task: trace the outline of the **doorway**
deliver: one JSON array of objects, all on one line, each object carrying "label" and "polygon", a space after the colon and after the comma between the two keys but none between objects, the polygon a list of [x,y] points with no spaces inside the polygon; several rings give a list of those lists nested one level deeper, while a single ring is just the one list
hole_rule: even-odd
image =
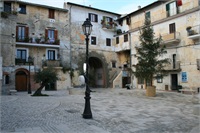
[{"label": "doorway", "polygon": [[173,90],[177,90],[178,82],[178,75],[176,74],[171,74],[171,89]]},{"label": "doorway", "polygon": [[103,65],[102,61],[99,58],[95,57],[90,57],[89,60],[89,83],[91,87],[105,87],[105,81],[104,72]]},{"label": "doorway", "polygon": [[15,83],[17,92],[18,91],[27,91],[27,83],[28,85],[27,80],[27,76],[25,72],[23,71],[18,71],[16,74]]}]

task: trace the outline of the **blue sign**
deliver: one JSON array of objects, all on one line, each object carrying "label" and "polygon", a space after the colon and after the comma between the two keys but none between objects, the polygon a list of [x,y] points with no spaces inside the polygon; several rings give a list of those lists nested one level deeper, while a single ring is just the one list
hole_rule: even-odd
[{"label": "blue sign", "polygon": [[187,82],[188,81],[187,72],[182,72],[181,76],[182,82]]}]

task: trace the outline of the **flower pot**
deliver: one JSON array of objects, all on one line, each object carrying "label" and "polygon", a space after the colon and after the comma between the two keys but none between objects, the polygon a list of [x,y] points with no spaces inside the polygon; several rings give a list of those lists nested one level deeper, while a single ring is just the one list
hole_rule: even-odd
[{"label": "flower pot", "polygon": [[155,97],[156,95],[156,87],[154,86],[147,86],[146,91],[146,96],[151,97]]}]

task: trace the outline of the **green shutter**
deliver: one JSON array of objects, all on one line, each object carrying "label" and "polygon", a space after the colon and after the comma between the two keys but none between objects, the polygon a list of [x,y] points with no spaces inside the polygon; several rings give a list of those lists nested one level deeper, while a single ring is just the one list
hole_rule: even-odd
[{"label": "green shutter", "polygon": [[151,12],[146,12],[145,17],[147,18],[145,19],[150,19],[151,18],[150,13]]},{"label": "green shutter", "polygon": [[167,4],[166,7],[166,11],[169,11],[170,9],[170,4]]}]

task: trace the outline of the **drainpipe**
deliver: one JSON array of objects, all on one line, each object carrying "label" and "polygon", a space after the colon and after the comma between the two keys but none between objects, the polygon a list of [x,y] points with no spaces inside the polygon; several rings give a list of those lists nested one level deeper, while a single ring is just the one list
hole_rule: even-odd
[{"label": "drainpipe", "polygon": [[72,79],[71,75],[72,69],[72,55],[71,44],[72,46],[71,41],[71,37],[72,39],[71,34],[71,10],[72,6],[71,4],[69,11],[70,11],[69,15],[70,13],[69,18],[69,25],[70,31],[69,29],[70,37],[70,42],[69,40],[70,44],[70,77],[71,81],[70,84],[71,82],[70,88],[72,85]]},{"label": "drainpipe", "polygon": [[130,72],[131,84],[130,82],[131,86],[133,86],[132,81],[132,44],[131,46],[132,41],[131,38],[132,40],[131,36],[131,32],[129,32],[129,40],[130,54]]}]

